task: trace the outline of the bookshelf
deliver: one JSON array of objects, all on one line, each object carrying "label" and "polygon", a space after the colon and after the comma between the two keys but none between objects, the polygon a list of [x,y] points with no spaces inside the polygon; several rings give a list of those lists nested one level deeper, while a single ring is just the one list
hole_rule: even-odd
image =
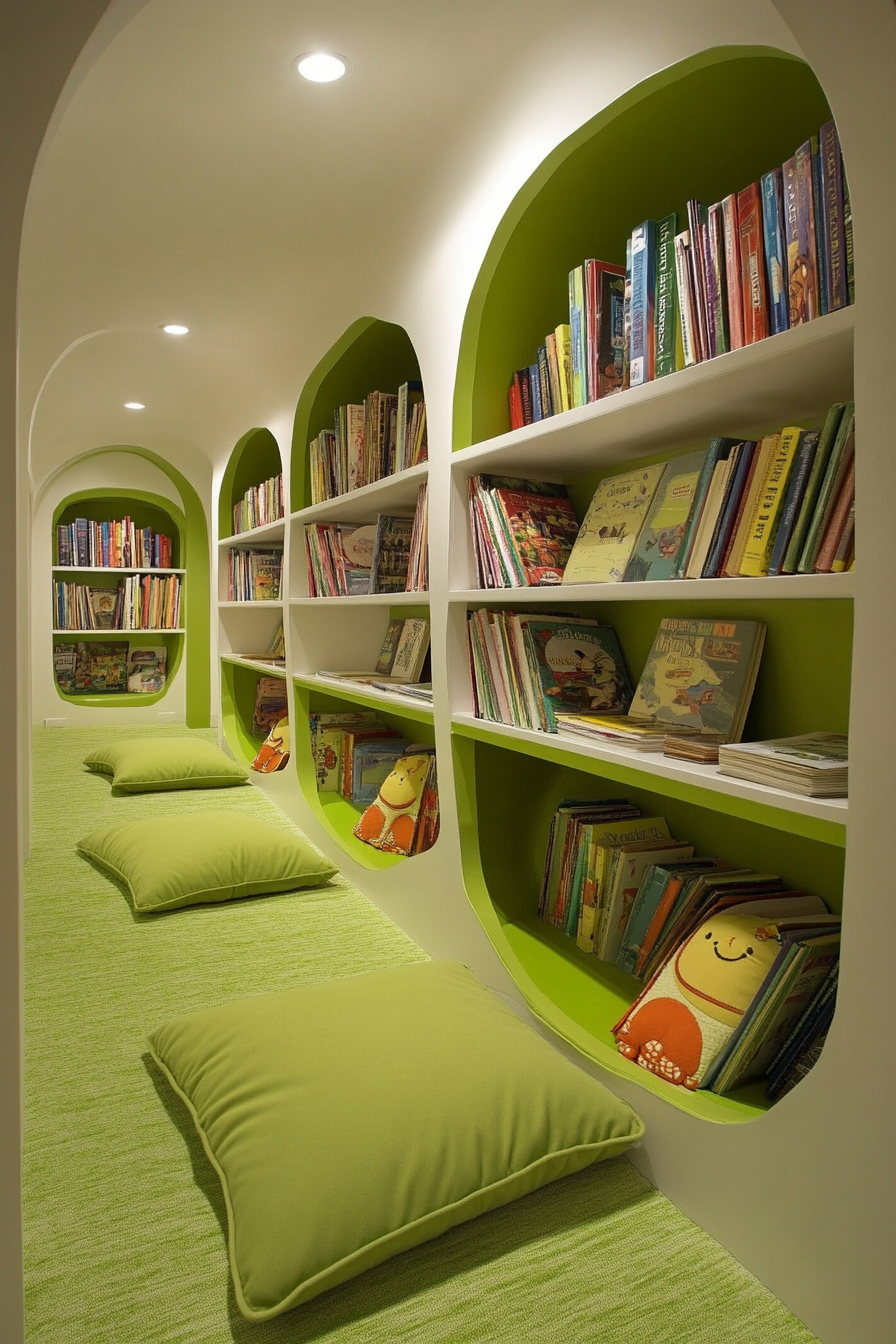
[{"label": "bookshelf", "polygon": [[313,712],[343,712],[352,708],[372,709],[409,742],[435,745],[433,708],[400,695],[318,678],[317,672],[373,668],[391,619],[415,616],[430,618],[428,593],[382,593],[340,597],[310,597],[303,528],[319,522],[374,523],[379,513],[413,515],[420,485],[429,478],[426,461],[326,501],[311,504],[307,445],[322,429],[331,427],[338,406],[363,402],[370,391],[395,391],[406,381],[420,379],[419,363],[407,333],[396,325],[367,317],[356,320],[322,358],[306,382],[297,406],[292,443],[287,592],[289,667],[294,700],[293,741],[296,774],[304,800],[325,830],[351,858],[366,869],[383,869],[405,861],[403,857],[385,854],[357,840],[351,833],[361,812],[336,794],[318,793],[311,760],[308,715]]},{"label": "bookshelf", "polygon": [[[132,576],[179,576],[181,583],[180,605],[181,619],[177,628],[131,630],[105,629],[78,630],[60,629],[55,626],[55,603],[51,610],[51,645],[101,641],[126,642],[133,646],[150,643],[167,648],[166,680],[161,692],[78,693],[64,691],[53,676],[54,687],[58,698],[72,706],[104,709],[147,708],[164,699],[180,669],[184,654],[187,601],[186,568],[181,565],[186,559],[186,523],[183,513],[169,500],[149,492],[113,490],[97,488],[65,496],[52,514],[51,551],[53,562],[50,567],[52,582],[84,583],[91,588],[108,588],[114,591],[122,579]],[[165,567],[58,565],[57,526],[66,526],[83,517],[93,522],[106,522],[131,517],[138,530],[149,526],[154,532],[169,535],[172,541],[171,566]]]},{"label": "bookshelf", "polygon": [[[489,939],[534,1014],[584,1055],[695,1118],[723,1124],[757,1119],[769,1107],[755,1084],[723,1097],[668,1086],[619,1056],[610,1029],[641,987],[537,918],[537,898],[551,816],[560,798],[629,796],[649,814],[665,815],[673,834],[728,860],[771,869],[841,910],[849,808],[845,801],[811,800],[721,777],[715,769],[498,725],[473,718],[466,641],[466,612],[480,606],[568,610],[614,625],[635,682],[662,616],[718,616],[766,622],[769,634],[743,739],[795,734],[815,728],[848,731],[855,574],[569,586],[545,589],[477,590],[467,509],[467,481],[481,471],[567,482],[580,520],[600,477],[707,445],[712,433],[754,438],[792,422],[818,427],[831,403],[853,397],[854,306],[659,380],[511,432],[506,386],[567,311],[567,275],[585,256],[624,261],[626,238],[641,220],[684,211],[686,197],[715,202],[783,161],[831,115],[810,67],[783,53],[760,48],[719,49],[701,53],[632,89],[553,151],[516,197],[496,232],[470,296],[458,359],[450,472],[446,614],[450,727],[462,866],[467,895]],[[631,145],[638,145],[637,172],[631,172]],[[713,109],[695,119],[692,108]]]},{"label": "bookshelf", "polygon": [[[262,741],[252,733],[253,713],[257,686],[260,676],[286,677],[286,667],[276,668],[247,656],[267,652],[284,618],[285,554],[287,526],[283,518],[234,534],[234,507],[248,491],[284,471],[279,445],[269,429],[258,427],[248,430],[235,444],[222,477],[218,501],[218,571],[217,586],[218,642],[221,706],[221,732],[234,757],[245,765],[252,762]],[[230,551],[276,551],[284,555],[279,599],[233,601],[228,597],[228,561]]]}]

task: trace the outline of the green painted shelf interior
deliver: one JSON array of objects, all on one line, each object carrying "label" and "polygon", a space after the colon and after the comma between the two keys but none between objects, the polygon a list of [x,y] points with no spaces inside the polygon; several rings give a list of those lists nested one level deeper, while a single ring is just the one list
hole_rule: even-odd
[{"label": "green painted shelf interior", "polygon": [[[54,512],[52,538],[54,563],[58,563],[56,525],[69,525],[77,518],[87,517],[90,521],[105,522],[131,517],[137,529],[149,527],[155,532],[170,535],[172,543],[171,568],[181,568],[185,547],[185,518],[176,505],[160,496],[138,491],[125,494],[119,491],[97,489],[74,494],[61,501]],[[72,694],[64,692],[54,680],[57,693],[62,700],[75,705],[103,708],[149,706],[163,699],[177,674],[183,654],[183,634],[172,632],[154,633],[144,638],[139,631],[111,630],[100,636],[111,642],[127,641],[131,646],[165,646],[167,650],[166,684],[161,691],[153,693]],[[92,588],[108,588],[114,591],[127,571],[111,567],[105,572],[82,573],[79,580]],[[67,632],[53,636],[54,643],[77,643],[84,640],[84,632]],[[78,567],[74,567],[66,581],[78,580]],[[185,611],[186,586],[181,600]]]},{"label": "green painted shelf interior", "polygon": [[250,489],[282,473],[280,449],[274,436],[268,428],[256,427],[246,432],[238,441],[234,448],[225,470],[219,495],[218,536],[222,539],[233,535],[233,508]]},{"label": "green painted shelf interior", "polygon": [[795,835],[665,795],[662,784],[643,776],[643,787],[624,787],[602,776],[600,762],[577,761],[575,765],[549,760],[457,734],[453,742],[465,884],[470,900],[492,941],[535,1013],[585,1054],[696,1116],[722,1122],[752,1119],[768,1108],[757,1083],[724,1097],[674,1088],[619,1057],[610,1030],[640,991],[640,983],[608,964],[580,952],[572,940],[537,917],[538,898],[551,819],[560,799],[628,797],[648,815],[663,815],[675,837],[693,841],[699,853],[713,853],[733,863],[777,872],[796,888],[817,892],[835,910],[841,907],[844,848]]},{"label": "green painted shelf interior", "polygon": [[549,154],[515,198],[495,232],[471,295],[463,327],[455,388],[453,445],[456,450],[509,431],[507,391],[514,370],[532,364],[547,332],[568,319],[568,272],[589,256],[624,265],[626,239],[644,219],[660,219],[675,210],[684,228],[687,198],[696,198],[708,205],[738,191],[783,162],[832,115],[812,69],[796,57],[765,47],[713,48],[665,70],[632,89],[592,119]]},{"label": "green painted shelf interior", "polygon": [[420,379],[419,364],[409,337],[402,327],[370,317],[364,317],[354,322],[320,361],[306,382],[297,406],[294,424],[291,457],[291,509],[295,511],[311,504],[308,456],[308,445],[323,429],[332,429],[335,411],[342,405],[359,404],[373,391],[396,392],[403,382]]},{"label": "green painted shelf interior", "polygon": [[374,701],[372,697],[341,690],[319,689],[298,681],[295,685],[296,723],[291,730],[296,771],[305,798],[325,828],[349,855],[362,866],[373,869],[385,868],[406,861],[405,857],[384,853],[360,841],[351,833],[364,809],[334,793],[318,793],[311,752],[309,713],[346,712],[350,705],[375,710],[383,722],[399,731],[407,742],[433,746],[435,741],[432,716],[421,712],[416,706],[393,706]]},{"label": "green painted shelf interior", "polygon": [[[254,734],[252,729],[257,688],[260,676],[277,676],[276,670],[262,671],[221,658],[221,675],[222,725],[225,737],[237,760],[247,765],[254,759],[266,736]],[[282,681],[286,692],[285,675],[280,675]]]}]

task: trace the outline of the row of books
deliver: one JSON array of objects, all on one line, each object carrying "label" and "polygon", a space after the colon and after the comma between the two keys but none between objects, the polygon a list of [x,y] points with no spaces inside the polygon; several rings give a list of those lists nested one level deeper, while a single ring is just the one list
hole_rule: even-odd
[{"label": "row of books", "polygon": [[697,198],[687,201],[687,226],[680,229],[677,213],[637,225],[627,242],[625,266],[589,259],[569,273],[569,320],[547,336],[534,364],[514,372],[509,393],[511,425],[514,429],[736,349],[850,304],[854,298],[851,210],[836,125],[830,120],[785,162],[740,191],[707,208]]},{"label": "row of books", "polygon": [[250,487],[241,499],[233,505],[233,533],[238,534],[274,522],[284,517],[285,507],[283,480],[281,473],[256,486]]},{"label": "row of books", "polygon": [[421,683],[421,678],[429,668],[430,636],[430,622],[424,617],[407,617],[390,620],[375,666],[361,671],[320,671],[316,674],[325,679],[345,681],[409,695],[416,699],[432,702],[431,681]]},{"label": "row of books", "polygon": [[558,483],[485,475],[469,478],[471,530],[479,585],[486,588],[566,584],[839,572],[854,567],[855,509],[855,419],[853,402],[831,406],[819,431],[792,425],[753,441],[716,435],[708,448],[604,478],[597,487],[580,528],[566,487]]},{"label": "row of books", "polygon": [[379,806],[383,816],[382,834],[367,827],[354,833],[374,847],[407,854],[419,853],[431,847],[438,835],[439,823],[438,795],[435,753],[431,748],[403,741],[398,731],[380,720],[372,710],[311,714],[309,718],[312,756],[319,793],[336,793],[360,807]]},{"label": "row of books", "polygon": [[468,613],[468,641],[474,709],[478,717],[516,727],[588,737],[618,734],[624,744],[646,738],[645,747],[712,762],[718,759],[719,744],[740,739],[755,684],[766,630],[762,622],[713,619],[663,618],[637,685],[633,687],[614,628],[577,615],[478,609]]},{"label": "row of books", "polygon": [[397,393],[370,392],[362,404],[351,404],[339,407],[334,414],[334,428],[322,430],[309,444],[309,460],[311,503],[317,504],[411,467],[427,459],[426,411],[421,381],[409,380],[401,385]]},{"label": "row of books", "polygon": [[59,524],[56,529],[57,565],[64,567],[156,568],[170,568],[172,564],[172,539],[165,534],[157,533],[150,527],[139,528],[129,516],[121,520],[98,521],[78,517],[68,524]]},{"label": "row of books", "polygon": [[[835,972],[839,950],[839,921],[816,895],[790,890],[781,876],[695,855],[692,843],[672,838],[665,817],[645,817],[628,799],[591,800],[563,799],[551,822],[539,901],[539,917],[576,940],[578,948],[643,981],[646,987],[613,1030],[623,1053],[670,1080],[722,1093],[767,1073],[787,1041],[791,1058],[800,1050],[797,1042],[817,1038],[817,993]],[[631,1030],[639,1008],[663,992],[687,1009],[689,1001],[723,1026],[717,1034],[707,1033],[713,1048],[698,1050],[682,1079],[673,1076],[674,1053],[664,1036],[662,1011],[653,1010],[651,1050],[664,1045],[661,1068],[648,1050],[638,1057],[639,1035]],[[757,935],[734,955],[733,942],[746,932]],[[688,975],[682,983],[679,959],[690,946]]]},{"label": "row of books", "polygon": [[74,643],[54,644],[54,672],[59,689],[67,694],[124,693],[157,693],[165,687],[167,667],[167,648],[163,646],[132,645],[127,641],[85,641]]},{"label": "row of books", "polygon": [[102,629],[119,630],[176,629],[179,622],[181,585],[179,576],[132,575],[120,580],[116,588],[99,588],[73,582],[54,582],[55,629],[72,631]]},{"label": "row of books", "polygon": [[282,550],[248,550],[235,548],[228,551],[228,601],[279,601],[281,592]]},{"label": "row of books", "polygon": [[381,513],[374,524],[323,523],[306,525],[304,532],[310,596],[340,596],[425,590],[428,583],[428,559],[427,490],[420,487],[414,517]]}]

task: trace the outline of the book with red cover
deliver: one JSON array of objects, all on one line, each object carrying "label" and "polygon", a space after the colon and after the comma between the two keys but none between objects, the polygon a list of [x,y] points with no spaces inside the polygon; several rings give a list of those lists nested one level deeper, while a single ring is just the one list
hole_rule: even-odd
[{"label": "book with red cover", "polygon": [[759,183],[755,182],[740,192],[737,197],[738,230],[740,250],[744,344],[750,344],[769,336],[768,306],[765,277],[762,204]]},{"label": "book with red cover", "polygon": [[522,582],[527,586],[559,584],[579,529],[572,503],[568,498],[532,493],[499,487],[494,492],[493,497],[501,512],[512,554],[516,559]]}]

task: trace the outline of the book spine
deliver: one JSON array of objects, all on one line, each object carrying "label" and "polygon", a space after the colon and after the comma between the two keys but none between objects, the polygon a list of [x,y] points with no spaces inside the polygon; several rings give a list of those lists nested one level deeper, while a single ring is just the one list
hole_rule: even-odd
[{"label": "book spine", "polygon": [[690,281],[690,268],[688,259],[689,245],[689,233],[685,230],[674,238],[676,276],[678,295],[679,321],[682,345],[682,355],[684,367],[690,367],[698,361],[694,335],[693,298]]},{"label": "book spine", "polygon": [[842,179],[843,203],[843,243],[847,282],[848,303],[852,305],[855,301],[854,245],[853,236],[853,224],[850,193],[845,168],[841,163],[843,168]]},{"label": "book spine", "polygon": [[711,290],[708,294],[708,305],[712,309],[715,333],[715,354],[725,353],[730,349],[726,278],[725,273],[725,250],[722,207],[720,203],[710,207],[707,220],[708,274]]},{"label": "book spine", "polygon": [[739,573],[739,561],[742,548],[738,543],[741,536],[744,516],[748,508],[752,513],[753,493],[753,485],[761,454],[761,441],[753,445],[745,478],[737,501],[735,513],[721,560],[716,573],[723,577],[737,577]]},{"label": "book spine", "polygon": [[825,467],[797,569],[798,573],[812,573],[821,541],[842,480],[849,465],[849,460],[854,450],[854,403],[848,403],[844,409],[835,440]]},{"label": "book spine", "polygon": [[789,301],[786,280],[786,258],[783,228],[782,169],[776,169],[762,176],[760,183],[763,212],[763,225],[771,334],[776,334],[789,328]]},{"label": "book spine", "polygon": [[550,398],[552,410],[552,414],[558,414],[563,409],[560,387],[560,377],[557,352],[557,336],[552,332],[546,336],[545,345],[550,386]]},{"label": "book spine", "polygon": [[834,311],[847,305],[849,301],[844,252],[844,209],[842,165],[838,131],[833,120],[822,126],[819,137],[821,166],[824,246],[828,311]]},{"label": "book spine", "polygon": [[547,418],[553,415],[551,387],[546,345],[541,345],[538,350],[537,363],[538,368],[542,413],[542,418]]},{"label": "book spine", "polygon": [[818,299],[811,169],[811,143],[807,140],[783,166],[783,187],[790,326],[797,326],[818,316]]},{"label": "book spine", "polygon": [[755,443],[747,441],[739,445],[737,464],[731,474],[727,491],[714,531],[706,561],[703,568],[702,577],[715,577],[720,574],[724,555],[734,526],[738,508],[744,489],[756,447]]},{"label": "book spine", "polygon": [[519,382],[519,374],[515,372],[512,379],[508,394],[511,429],[515,430],[523,427],[524,421],[521,392]]},{"label": "book spine", "polygon": [[598,346],[598,397],[612,394],[622,389],[624,381],[625,353],[624,347],[625,339],[624,305],[626,279],[623,269],[618,267],[609,268],[603,267],[600,272],[599,283]]},{"label": "book spine", "polygon": [[658,221],[656,228],[655,330],[654,344],[655,350],[655,378],[661,378],[675,371],[678,366],[678,357],[680,325],[679,321],[674,240],[677,228],[677,215],[671,214]]},{"label": "book spine", "polygon": [[815,263],[818,297],[818,313],[824,316],[828,311],[827,245],[825,234],[826,226],[824,206],[821,154],[817,135],[811,138],[811,169],[812,203],[815,239]]},{"label": "book spine", "polygon": [[831,572],[834,558],[838,551],[850,512],[854,508],[855,488],[855,462],[853,457],[849,465],[818,551],[814,568],[816,573]]},{"label": "book spine", "polygon": [[758,576],[767,574],[776,527],[792,461],[795,455],[801,431],[798,427],[788,427],[781,432],[777,449],[771,460],[768,473],[760,493],[750,535],[745,548],[740,570],[741,575]]},{"label": "book spine", "polygon": [[632,388],[652,380],[653,373],[653,323],[655,248],[655,227],[651,221],[643,224],[634,230],[631,237],[631,268],[632,272],[630,352],[629,383]]},{"label": "book spine", "polygon": [[626,240],[626,263],[623,308],[623,354],[622,389],[628,389],[630,385],[631,333],[632,268],[632,257],[631,236]]},{"label": "book spine", "polygon": [[690,269],[693,296],[696,340],[698,356],[701,361],[710,357],[705,260],[705,228],[706,214],[705,209],[697,199],[690,199],[687,204],[690,243],[688,256]]},{"label": "book spine", "polygon": [[568,324],[560,324],[555,331],[560,387],[560,402],[562,410],[569,410],[572,406],[571,332]]},{"label": "book spine", "polygon": [[842,572],[847,569],[854,546],[855,502],[853,497],[844,528],[833,558],[831,566],[831,572],[836,573]]},{"label": "book spine", "polygon": [[532,420],[533,424],[539,422],[544,418],[541,396],[541,387],[539,370],[537,363],[528,367],[528,376]]},{"label": "book spine", "polygon": [[571,270],[568,278],[570,339],[572,374],[572,407],[578,407],[587,403],[586,343],[584,285],[584,265],[580,265]]},{"label": "book spine", "polygon": [[764,273],[764,252],[762,232],[762,209],[758,181],[741,191],[737,198],[744,328],[744,344],[750,344],[765,338],[769,334],[768,311]]},{"label": "book spine", "polygon": [[682,540],[671,578],[681,578],[685,575],[708,491],[716,464],[725,446],[729,446],[735,441],[715,436],[711,442],[704,461],[693,497]]},{"label": "book spine", "polygon": [[769,575],[775,576],[782,572],[784,561],[810,474],[820,435],[815,430],[802,433],[783,504],[781,515],[769,564]]},{"label": "book spine", "polygon": [[744,344],[743,305],[740,270],[740,258],[737,217],[737,203],[735,194],[729,194],[721,202],[724,243],[725,271],[729,329],[729,346],[731,350],[741,348]]}]

